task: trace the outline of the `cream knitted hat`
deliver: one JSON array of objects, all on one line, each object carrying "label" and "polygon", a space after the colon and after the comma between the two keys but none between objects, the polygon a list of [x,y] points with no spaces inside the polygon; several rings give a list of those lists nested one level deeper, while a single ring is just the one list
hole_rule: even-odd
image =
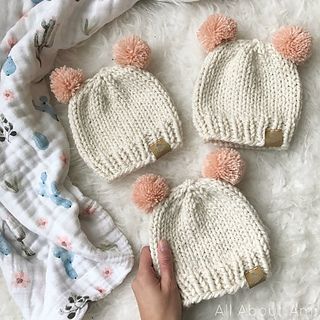
[{"label": "cream knitted hat", "polygon": [[168,94],[156,78],[148,72],[143,70],[149,63],[150,53],[150,48],[145,42],[135,36],[121,40],[114,48],[114,56],[118,66],[102,69],[92,78],[85,81],[81,71],[65,67],[55,70],[51,76],[51,89],[59,101],[68,102],[70,98],[68,114],[74,140],[80,154],[86,163],[94,170],[110,181],[153,162],[171,150],[176,148],[182,143],[180,120]]},{"label": "cream knitted hat", "polygon": [[184,305],[188,306],[206,299],[218,297],[227,293],[231,295],[246,284],[251,288],[264,280],[270,271],[269,239],[255,210],[237,188],[232,185],[239,181],[245,168],[238,152],[232,149],[222,149],[219,151],[208,155],[203,171],[204,178],[196,180],[188,180],[171,191],[169,196],[169,190],[163,178],[153,175],[147,175],[139,178],[134,186],[133,199],[137,206],[148,212],[153,212],[150,235],[150,248],[155,268],[159,273],[159,265],[157,255],[157,243],[162,239],[169,241],[173,253],[176,277]]},{"label": "cream knitted hat", "polygon": [[195,86],[193,101],[193,122],[201,137],[207,142],[245,147],[258,147],[286,149],[289,145],[299,118],[301,109],[301,86],[296,64],[302,63],[311,54],[311,37],[309,33],[298,27],[282,27],[273,38],[273,44],[265,43],[258,40],[240,40],[234,41],[237,29],[236,22],[221,15],[213,15],[206,20],[198,31],[198,38],[208,53]]}]

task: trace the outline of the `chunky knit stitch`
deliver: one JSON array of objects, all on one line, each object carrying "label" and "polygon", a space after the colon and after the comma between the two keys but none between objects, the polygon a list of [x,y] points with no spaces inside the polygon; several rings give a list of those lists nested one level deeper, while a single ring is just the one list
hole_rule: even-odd
[{"label": "chunky knit stitch", "polygon": [[[238,40],[220,46],[208,54],[203,65],[195,88],[193,102],[193,122],[201,137],[207,142],[216,142],[217,144],[232,145],[240,147],[274,147],[282,149],[288,148],[300,115],[301,107],[301,86],[296,65],[282,57],[271,44],[265,43],[258,40]],[[266,132],[278,135],[276,143],[270,143],[266,138]]]},{"label": "chunky knit stitch", "polygon": [[69,119],[75,143],[81,156],[90,167],[110,181],[157,160],[158,156],[150,147],[160,140],[168,146],[167,151],[177,148],[182,142],[180,121],[169,96],[157,79],[149,72],[128,66],[126,67],[116,66],[112,68],[104,68],[92,78],[86,81],[77,94],[71,98],[69,105]]},{"label": "chunky knit stitch", "polygon": [[246,284],[245,272],[259,266],[267,276],[270,268],[269,240],[262,223],[254,209],[236,187],[221,181],[204,178],[197,180],[188,180],[173,190],[169,198],[154,210],[151,230],[150,249],[155,267],[159,272],[159,263],[157,255],[157,245],[160,239],[167,239],[172,247],[177,281],[184,305],[188,306],[206,299],[218,297],[227,293],[231,295]]}]

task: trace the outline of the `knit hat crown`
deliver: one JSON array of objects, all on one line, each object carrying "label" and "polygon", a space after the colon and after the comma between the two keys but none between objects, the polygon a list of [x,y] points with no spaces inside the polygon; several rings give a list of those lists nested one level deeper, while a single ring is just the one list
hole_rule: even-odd
[{"label": "knit hat crown", "polygon": [[203,23],[198,32],[198,37],[202,45],[208,54],[203,64],[195,87],[193,101],[193,122],[200,135],[206,142],[242,147],[257,148],[255,147],[287,149],[300,116],[302,95],[297,65],[303,62],[310,56],[312,43],[310,34],[299,27],[291,26],[283,27],[275,34],[272,44],[256,40],[235,40],[237,31],[237,23],[233,20],[222,15],[212,15]]},{"label": "knit hat crown", "polygon": [[132,36],[119,41],[114,48],[114,59],[118,65],[110,68],[103,68],[92,78],[85,81],[82,71],[64,67],[55,70],[51,76],[51,88],[58,100],[65,103],[69,101],[68,117],[77,149],[84,160],[90,167],[109,181],[129,173],[155,161],[168,152],[178,147],[182,142],[180,121],[169,95],[157,79],[150,73],[144,70],[149,64],[151,51],[149,46],[142,40],[136,36]]},{"label": "knit hat crown", "polygon": [[181,185],[175,188],[170,192],[163,178],[153,175],[144,176],[138,179],[134,186],[133,199],[137,206],[147,212],[153,212],[150,233],[150,248],[155,268],[159,273],[159,263],[157,253],[158,242],[162,239],[168,240],[171,246],[174,259],[176,277],[184,305],[188,306],[203,300],[221,296],[227,293],[232,294],[247,283],[250,288],[265,280],[270,271],[269,240],[262,223],[254,209],[236,187],[232,185],[239,182],[244,172],[244,163],[239,154],[236,150],[224,148],[207,156],[203,170],[203,178],[196,180],[187,180]]}]

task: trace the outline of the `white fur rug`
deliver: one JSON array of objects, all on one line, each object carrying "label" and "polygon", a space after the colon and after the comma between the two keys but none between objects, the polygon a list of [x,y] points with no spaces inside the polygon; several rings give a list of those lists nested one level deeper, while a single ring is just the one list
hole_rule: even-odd
[{"label": "white fur rug", "polygon": [[[182,183],[185,179],[199,177],[203,157],[213,146],[203,144],[192,125],[191,108],[191,93],[204,56],[194,33],[202,22],[210,13],[221,12],[235,18],[239,26],[239,38],[258,38],[269,42],[272,34],[283,24],[296,24],[306,26],[314,36],[313,57],[300,69],[304,88],[304,104],[302,117],[290,150],[286,152],[245,150],[241,153],[247,161],[248,169],[240,188],[256,208],[269,230],[272,243],[273,275],[268,281],[251,290],[244,289],[236,294],[201,303],[185,311],[184,320],[235,319],[320,319],[320,170],[320,110],[319,103],[320,81],[320,49],[319,26],[320,7],[318,0],[216,0],[182,4],[156,3],[149,0],[139,4],[77,48],[59,54],[57,64],[83,68],[89,77],[102,67],[112,65],[111,46],[120,36],[136,33],[148,41],[153,51],[150,69],[163,83],[172,95],[182,119],[184,132],[184,145],[180,150],[173,152],[152,165],[116,182],[109,184],[94,174],[82,161],[72,143],[71,179],[84,193],[100,202],[112,215],[133,246],[137,257],[141,247],[148,243],[148,230],[149,216],[139,213],[130,202],[131,185],[138,176],[147,172],[158,173],[168,178],[172,186]],[[139,320],[139,315],[130,284],[138,263],[123,284],[102,301],[91,306],[85,319]],[[22,319],[1,280],[0,287],[0,318],[4,320]],[[71,138],[65,106],[58,106],[59,113]]]}]

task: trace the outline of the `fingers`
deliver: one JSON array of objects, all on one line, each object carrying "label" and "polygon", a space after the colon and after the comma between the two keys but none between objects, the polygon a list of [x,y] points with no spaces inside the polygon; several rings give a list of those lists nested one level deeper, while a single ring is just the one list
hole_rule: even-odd
[{"label": "fingers", "polygon": [[140,254],[139,271],[137,272],[148,272],[152,266],[152,260],[149,246],[146,246],[142,248]]},{"label": "fingers", "polygon": [[153,267],[152,259],[149,246],[146,246],[142,248],[140,255],[139,267],[135,281],[139,280],[145,283],[146,282],[158,282],[158,279],[155,271]]},{"label": "fingers", "polygon": [[158,259],[160,268],[161,282],[161,287],[165,289],[168,289],[175,284],[174,270],[173,265],[173,259],[171,249],[169,243],[165,240],[160,240],[159,244],[158,245]]},{"label": "fingers", "polygon": [[156,285],[160,284],[161,290],[168,290],[176,288],[176,282],[174,272],[173,262],[173,258],[171,250],[169,243],[165,240],[160,240],[158,244],[158,258],[160,270],[160,281],[153,267],[153,264],[150,249],[148,246],[142,248],[140,255],[140,260],[137,275],[132,284],[133,289],[141,284],[142,285],[151,284]]}]

